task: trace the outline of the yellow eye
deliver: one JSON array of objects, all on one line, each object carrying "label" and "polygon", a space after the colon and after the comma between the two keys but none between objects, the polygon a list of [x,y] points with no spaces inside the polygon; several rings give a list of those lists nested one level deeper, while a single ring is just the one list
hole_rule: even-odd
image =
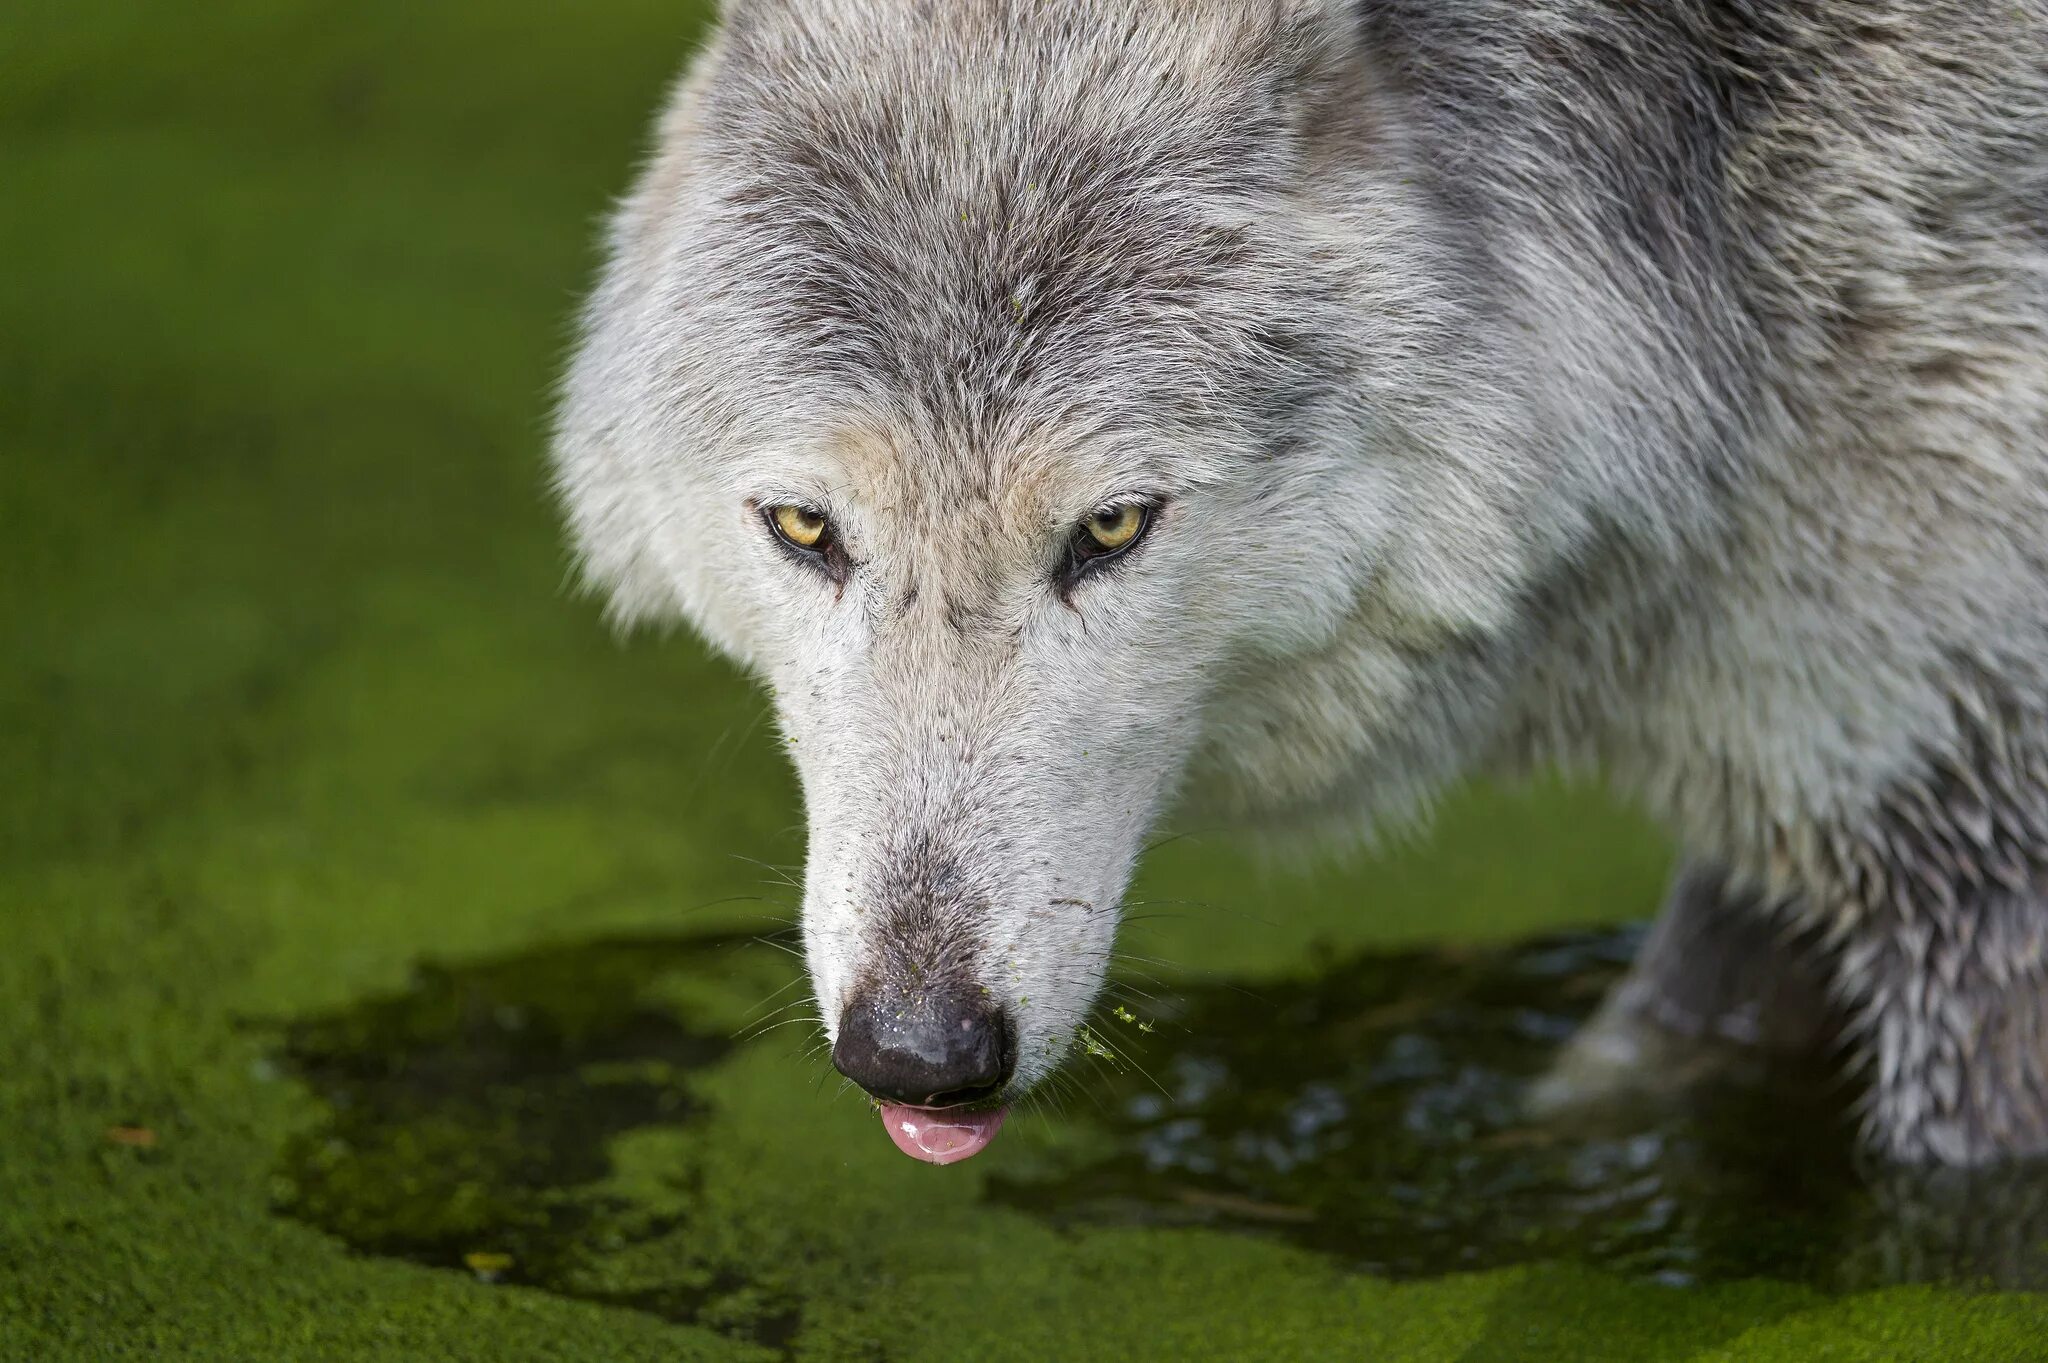
[{"label": "yellow eye", "polygon": [[1149,512],[1142,504],[1129,503],[1094,513],[1084,524],[1092,548],[1100,553],[1113,553],[1127,548],[1139,538],[1146,526]]},{"label": "yellow eye", "polygon": [[793,546],[804,549],[817,549],[823,546],[829,527],[829,521],[823,515],[799,505],[782,505],[771,508],[769,515],[771,523],[779,535]]}]

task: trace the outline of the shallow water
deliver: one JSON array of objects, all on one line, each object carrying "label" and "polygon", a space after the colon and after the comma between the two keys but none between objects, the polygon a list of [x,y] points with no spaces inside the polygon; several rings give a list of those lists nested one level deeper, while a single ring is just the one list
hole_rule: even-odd
[{"label": "shallow water", "polygon": [[[1505,949],[1445,949],[1326,960],[1313,975],[1282,983],[1203,982],[1106,1015],[1097,1031],[1129,1064],[1103,1067],[1063,1118],[1087,1136],[1015,1159],[995,1152],[987,1196],[1059,1223],[1198,1224],[1286,1238],[1376,1275],[1416,1277],[1540,1260],[1570,1259],[1673,1285],[1762,1275],[1837,1290],[1912,1279],[2014,1286],[2048,1284],[2048,1170],[1926,1177],[1857,1169],[1840,1084],[1821,1071],[1747,1072],[1690,1088],[1687,1096],[1561,1124],[1526,1119],[1520,1093],[1627,963],[1634,932],[1553,937]],[[688,1025],[672,999],[693,981],[788,976],[786,959],[745,937],[611,939],[462,967],[423,969],[409,990],[286,1027],[284,1057],[328,1106],[327,1120],[290,1145],[279,1169],[279,1207],[360,1249],[633,1307],[778,1345],[795,1332],[798,1306],[758,1291],[722,1257],[691,1258],[687,1186],[657,1209],[609,1188],[615,1140],[634,1131],[690,1125],[706,1108],[692,1078],[739,1045],[726,1031]],[[602,1264],[650,1246],[664,1266],[653,1285],[623,1286]]]},{"label": "shallow water", "polygon": [[1108,1157],[1047,1179],[998,1183],[1001,1200],[1060,1218],[1230,1225],[1284,1236],[1381,1275],[1406,1278],[1564,1257],[1671,1284],[1765,1276],[1839,1290],[1921,1278],[2035,1285],[2048,1277],[2048,1168],[1966,1176],[1919,1175],[1857,1167],[1848,1087],[1824,1061],[1763,1069],[1752,1056],[1704,1053],[1694,1057],[1706,1075],[1673,1094],[1545,1122],[1525,1115],[1521,1096],[1633,957],[1637,931],[1552,937],[1505,949],[1421,951],[1332,961],[1314,977],[1247,990],[1225,981],[1178,992],[1147,1006],[1159,1022],[1127,1009],[1116,1038],[1132,1059],[1105,1106],[1115,1138]]},{"label": "shallow water", "polygon": [[329,1106],[328,1120],[286,1149],[278,1181],[280,1210],[338,1236],[357,1249],[720,1327],[770,1344],[786,1341],[799,1322],[793,1304],[759,1300],[743,1277],[678,1259],[658,1287],[622,1290],[592,1271],[603,1256],[684,1232],[686,1218],[671,1209],[649,1210],[606,1190],[613,1140],[635,1130],[686,1123],[703,1108],[688,1078],[734,1049],[729,1034],[692,1030],[673,1009],[648,1001],[649,986],[665,977],[731,974],[734,958],[765,951],[751,936],[613,939],[463,967],[422,969],[409,991],[289,1025],[284,1057]]}]

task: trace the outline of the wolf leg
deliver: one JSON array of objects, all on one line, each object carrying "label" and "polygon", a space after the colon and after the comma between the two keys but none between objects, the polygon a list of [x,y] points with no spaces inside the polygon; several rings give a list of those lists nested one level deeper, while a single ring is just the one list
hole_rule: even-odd
[{"label": "wolf leg", "polygon": [[1869,910],[1849,930],[1836,962],[1836,992],[1850,1010],[1850,1034],[1869,1066],[1872,1086],[1864,1121],[1865,1140],[1875,1153],[1898,1162],[1979,1165],[2009,1157],[2048,1154],[2048,888],[2037,879],[2020,890],[1989,882],[1936,906]]},{"label": "wolf leg", "polygon": [[1836,1273],[1838,1287],[1857,1290],[1903,1282],[1958,1282],[2032,1291],[2048,1289],[2048,1190],[2032,1162],[2019,1162],[1973,1167],[1892,1164],[1866,1172],[1870,1206],[1845,1226]]},{"label": "wolf leg", "polygon": [[1834,1024],[1826,974],[1809,941],[1767,913],[1758,898],[1734,888],[1721,868],[1701,862],[1683,869],[1632,968],[1532,1090],[1530,1102],[1536,1112],[1558,1112],[1626,1094],[1675,1090],[1726,1068],[1730,1060],[1744,1055],[1813,1053],[1832,1040]]}]

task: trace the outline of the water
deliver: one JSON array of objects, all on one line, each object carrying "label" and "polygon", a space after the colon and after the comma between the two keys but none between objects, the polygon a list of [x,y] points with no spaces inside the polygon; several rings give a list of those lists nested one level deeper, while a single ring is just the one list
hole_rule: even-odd
[{"label": "water", "polygon": [[605,1189],[613,1140],[639,1129],[688,1123],[704,1109],[689,1076],[732,1052],[733,1037],[686,1026],[675,1010],[649,1001],[650,986],[668,977],[757,977],[780,970],[753,938],[719,937],[613,939],[468,966],[423,968],[408,991],[288,1025],[283,1045],[286,1062],[328,1105],[327,1120],[285,1150],[278,1179],[279,1209],[363,1250],[649,1312],[773,1344],[785,1343],[799,1324],[795,1303],[762,1298],[747,1280],[722,1265],[707,1268],[675,1255],[652,1287],[621,1287],[599,1268],[604,1257],[687,1233],[687,1215],[646,1209]]},{"label": "water", "polygon": [[1225,981],[1178,992],[1110,1025],[1132,1062],[1107,1095],[1112,1154],[1081,1166],[995,1186],[998,1199],[1057,1219],[1230,1226],[1283,1237],[1334,1255],[1365,1271],[1402,1279],[1563,1257],[1670,1284],[1762,1276],[1842,1290],[1905,1280],[1979,1281],[2016,1286],[2048,1282],[2048,1169],[2024,1168],[1985,1174],[1920,1174],[1861,1167],[1854,1154],[1851,1090],[1825,1058],[1763,1066],[1752,1055],[1701,1055],[1707,1076],[1675,1093],[1545,1122],[1526,1116],[1522,1094],[1632,959],[1637,933],[1556,937],[1499,950],[1442,949],[1332,961],[1305,979],[1244,989]]},{"label": "water", "polygon": [[[1521,1093],[1626,965],[1635,933],[1564,936],[1502,949],[1453,948],[1324,960],[1311,975],[1278,983],[1203,982],[1105,1017],[1096,1030],[1133,1061],[1119,1071],[1093,1064],[1094,1102],[1069,1102],[1065,1121],[1098,1127],[1095,1138],[1017,1159],[993,1154],[987,1197],[1060,1224],[1205,1225],[1288,1239],[1368,1272],[1402,1279],[1563,1257],[1674,1286],[1759,1275],[1839,1290],[1918,1279],[2035,1287],[2048,1283],[2048,1172],[2032,1166],[1981,1174],[1917,1174],[1858,1168],[1844,1087],[1824,1068],[1736,1066],[1673,1097],[1561,1123],[1525,1116]],[[707,1109],[692,1077],[734,1053],[730,1032],[686,1022],[674,989],[709,980],[760,997],[790,978],[787,958],[742,936],[603,940],[468,966],[424,968],[408,990],[284,1027],[283,1059],[326,1105],[326,1118],[282,1153],[278,1207],[363,1250],[645,1310],[775,1345],[794,1335],[799,1309],[716,1258],[691,1259],[689,1190],[652,1209],[607,1187],[615,1140],[636,1130],[688,1126]],[[606,1265],[646,1248],[662,1267],[648,1282],[623,1280]]]}]

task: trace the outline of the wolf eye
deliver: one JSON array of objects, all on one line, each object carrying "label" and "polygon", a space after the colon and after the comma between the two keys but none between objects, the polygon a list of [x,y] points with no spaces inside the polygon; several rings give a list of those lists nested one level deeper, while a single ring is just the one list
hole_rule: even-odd
[{"label": "wolf eye", "polygon": [[808,552],[823,552],[830,543],[830,522],[824,515],[801,505],[786,504],[766,508],[766,519],[778,537],[793,548]]},{"label": "wolf eye", "polygon": [[852,574],[854,566],[829,517],[822,512],[799,503],[786,503],[763,506],[748,503],[756,509],[782,551],[809,569],[819,572],[843,589]]},{"label": "wolf eye", "polygon": [[1072,542],[1072,556],[1078,567],[1122,554],[1138,543],[1149,529],[1153,515],[1153,507],[1143,502],[1132,501],[1100,509],[1086,518],[1077,529]]},{"label": "wolf eye", "polygon": [[1116,553],[1128,548],[1139,538],[1147,526],[1150,510],[1139,503],[1129,503],[1099,511],[1082,523],[1093,550],[1101,554]]},{"label": "wolf eye", "polygon": [[1156,519],[1159,503],[1139,499],[1106,506],[1092,513],[1075,526],[1069,538],[1064,560],[1056,576],[1056,583],[1062,599],[1067,599],[1083,577],[1095,569],[1107,569],[1143,541]]}]

